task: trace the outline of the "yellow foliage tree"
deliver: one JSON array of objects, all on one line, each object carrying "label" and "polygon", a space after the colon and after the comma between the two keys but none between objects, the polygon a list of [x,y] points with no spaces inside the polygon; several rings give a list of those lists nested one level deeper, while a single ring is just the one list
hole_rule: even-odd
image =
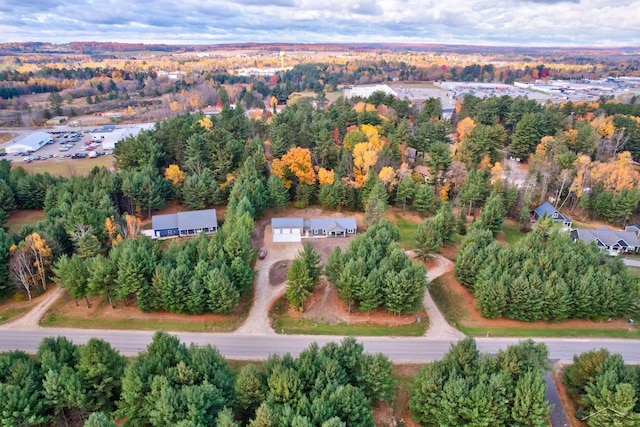
[{"label": "yellow foliage tree", "polygon": [[440,197],[443,202],[447,202],[449,199],[449,193],[451,185],[451,183],[447,181],[441,188],[439,192]]},{"label": "yellow foliage tree", "polygon": [[116,222],[113,216],[105,218],[105,231],[106,231],[110,246],[115,246],[123,240],[121,234],[118,232]]},{"label": "yellow foliage tree", "polygon": [[608,138],[612,137],[615,131],[615,127],[613,121],[613,116],[607,116],[605,117],[599,117],[595,119],[592,123],[596,130],[599,135],[603,138]]},{"label": "yellow foliage tree", "polygon": [[584,155],[580,155],[575,161],[574,163],[576,175],[571,186],[571,191],[573,191],[578,197],[582,196],[584,187],[585,179],[591,166],[591,161],[590,157]]},{"label": "yellow foliage tree", "polygon": [[378,175],[379,178],[382,182],[387,188],[394,183],[394,182],[396,178],[396,174],[393,168],[389,166],[387,166],[382,168]]},{"label": "yellow foliage tree", "polygon": [[640,173],[636,170],[630,153],[626,151],[618,154],[615,161],[606,163],[593,162],[589,171],[591,179],[594,183],[602,183],[605,190],[615,193],[625,190],[629,190],[637,186],[640,180]]},{"label": "yellow foliage tree", "polygon": [[368,141],[376,150],[380,150],[385,143],[387,141],[379,135],[378,129],[374,126],[365,124],[361,126],[361,130],[366,136]]},{"label": "yellow foliage tree", "polygon": [[456,130],[458,134],[458,139],[461,140],[468,136],[473,129],[474,129],[476,125],[473,119],[467,117],[458,122]]},{"label": "yellow foliage tree", "polygon": [[353,150],[354,178],[355,187],[360,188],[364,185],[364,181],[369,170],[372,167],[377,163],[378,157],[378,152],[369,142],[365,142],[356,144]]},{"label": "yellow foliage tree", "polygon": [[198,121],[199,124],[208,131],[210,131],[212,130],[214,126],[213,123],[209,117],[204,117]]},{"label": "yellow foliage tree", "polygon": [[320,185],[331,185],[333,184],[335,179],[335,175],[333,170],[328,170],[323,168],[319,168],[318,173],[318,181]]},{"label": "yellow foliage tree", "polygon": [[25,245],[31,253],[33,257],[33,266],[36,279],[40,281],[42,285],[42,289],[46,291],[48,270],[51,263],[52,254],[51,250],[38,233],[34,232],[25,238]]},{"label": "yellow foliage tree", "polygon": [[165,171],[165,178],[172,183],[175,187],[181,187],[183,182],[185,178],[185,174],[181,170],[179,166],[175,164],[171,164]]}]

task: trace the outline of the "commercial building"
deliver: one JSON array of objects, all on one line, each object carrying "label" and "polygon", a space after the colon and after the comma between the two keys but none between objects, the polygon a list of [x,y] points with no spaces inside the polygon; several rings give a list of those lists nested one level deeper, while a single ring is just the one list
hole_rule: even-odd
[{"label": "commercial building", "polygon": [[45,145],[53,142],[53,137],[49,133],[43,132],[35,132],[24,138],[20,140],[13,143],[5,148],[6,152],[10,154],[27,153],[34,152],[38,150]]}]

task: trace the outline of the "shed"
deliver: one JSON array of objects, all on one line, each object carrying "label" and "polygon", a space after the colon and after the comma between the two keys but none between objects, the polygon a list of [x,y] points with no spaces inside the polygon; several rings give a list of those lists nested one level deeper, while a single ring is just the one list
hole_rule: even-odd
[{"label": "shed", "polygon": [[304,224],[303,218],[295,217],[293,218],[272,218],[271,220],[272,236],[273,242],[299,242],[301,241]]},{"label": "shed", "polygon": [[341,237],[345,237],[351,235],[355,235],[357,231],[356,218],[310,218],[309,225],[310,234],[314,236]]},{"label": "shed", "polygon": [[35,132],[24,138],[6,147],[6,152],[10,154],[25,153],[33,152],[38,150],[45,145],[53,142],[53,137],[49,133],[43,132]]}]

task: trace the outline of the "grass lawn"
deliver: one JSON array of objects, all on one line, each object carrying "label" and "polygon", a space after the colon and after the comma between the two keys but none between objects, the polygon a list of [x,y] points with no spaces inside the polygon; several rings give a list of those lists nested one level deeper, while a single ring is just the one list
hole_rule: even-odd
[{"label": "grass lawn", "polygon": [[502,227],[502,231],[504,240],[510,247],[525,237],[526,233],[520,232],[520,225],[512,221],[505,221]]},{"label": "grass lawn", "polygon": [[624,321],[617,321],[614,325],[607,322],[575,321],[580,323],[579,327],[569,323],[574,321],[556,323],[552,322],[537,322],[531,323],[514,321],[506,319],[481,319],[477,313],[471,313],[459,294],[453,290],[451,275],[445,275],[435,280],[430,288],[430,292],[434,300],[439,307],[448,322],[466,334],[472,336],[485,336],[489,333],[493,336],[538,337],[598,337],[621,338],[640,338],[640,332],[636,326],[627,325]]},{"label": "grass lawn", "polygon": [[415,240],[418,223],[404,217],[399,214],[397,212],[392,220],[394,224],[398,227],[400,234],[400,238],[399,245],[406,250],[415,248]]},{"label": "grass lawn", "polygon": [[87,175],[92,168],[96,166],[100,167],[104,166],[108,168],[112,168],[114,159],[112,155],[105,155],[94,158],[75,159],[65,158],[50,159],[42,161],[34,161],[29,163],[21,162],[18,164],[28,172],[34,174],[47,172],[53,176],[61,176],[68,177],[78,175]]},{"label": "grass lawn", "polygon": [[32,307],[26,306],[22,307],[8,307],[4,309],[0,309],[0,324],[8,322],[12,320],[16,317],[28,311]]},{"label": "grass lawn", "polygon": [[30,224],[34,225],[38,222],[45,219],[45,212],[42,210],[18,210],[10,213],[10,214],[4,225],[8,228],[10,233],[13,232],[19,232],[20,228],[24,225]]},{"label": "grass lawn", "polygon": [[420,336],[424,335],[428,327],[428,321],[423,316],[422,321],[404,325],[390,325],[371,322],[355,323],[351,324],[345,323],[330,324],[330,323],[314,319],[306,319],[292,318],[288,313],[288,301],[284,297],[275,302],[271,310],[270,315],[275,331],[280,334],[330,335],[349,336]]},{"label": "grass lawn", "polygon": [[87,310],[80,301],[80,307],[74,308],[67,298],[63,297],[50,308],[40,321],[40,325],[46,327],[59,327],[93,329],[144,330],[164,330],[170,332],[231,332],[241,325],[248,315],[252,302],[252,297],[247,296],[241,300],[240,306],[231,315],[178,315],[170,313],[142,313],[134,307],[120,307],[112,310],[106,299],[93,299],[92,308]]}]

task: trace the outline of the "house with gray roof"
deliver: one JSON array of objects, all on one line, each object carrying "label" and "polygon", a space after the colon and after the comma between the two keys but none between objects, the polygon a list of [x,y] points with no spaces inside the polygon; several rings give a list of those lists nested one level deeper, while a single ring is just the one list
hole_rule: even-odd
[{"label": "house with gray roof", "polygon": [[218,228],[218,222],[215,208],[206,210],[188,211],[171,214],[157,215],[152,216],[153,238],[178,236],[183,237],[190,236],[194,236],[202,232],[206,234],[212,234],[216,232]]},{"label": "house with gray roof", "polygon": [[355,235],[357,231],[356,218],[311,218],[308,226],[309,234],[313,236],[344,237],[351,235]]},{"label": "house with gray roof", "polygon": [[580,228],[571,230],[571,235],[574,242],[579,240],[587,244],[593,242],[599,247],[609,252],[610,255],[616,255],[620,253],[628,253],[635,252],[640,248],[640,244],[637,236],[635,232],[631,231],[612,230],[606,227],[602,227],[598,229],[586,229]]},{"label": "house with gray roof", "polygon": [[273,242],[301,242],[301,238],[320,237],[345,237],[357,234],[357,224],[355,218],[346,218],[342,217],[336,218],[312,218],[308,221],[298,217],[290,218],[272,218],[271,222],[272,236]]},{"label": "house with gray roof", "polygon": [[561,213],[552,205],[548,202],[546,202],[534,210],[533,220],[536,221],[540,218],[547,217],[553,218],[554,222],[559,223],[564,227],[571,227],[572,223],[569,217]]},{"label": "house with gray roof", "polygon": [[632,224],[625,227],[625,231],[629,231],[634,232],[638,237],[640,234],[640,225],[634,224]]}]

